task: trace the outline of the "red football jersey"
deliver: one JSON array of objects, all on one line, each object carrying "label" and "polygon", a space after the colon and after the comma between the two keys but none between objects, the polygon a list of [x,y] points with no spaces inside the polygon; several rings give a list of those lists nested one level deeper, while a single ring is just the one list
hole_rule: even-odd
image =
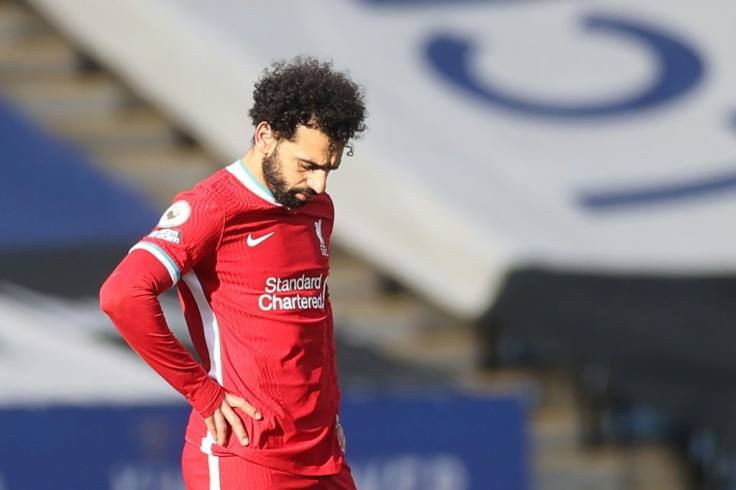
[{"label": "red football jersey", "polygon": [[301,208],[290,209],[276,203],[271,193],[256,180],[239,160],[187,191],[179,194],[153,231],[132,248],[149,251],[166,267],[177,286],[185,317],[195,347],[209,375],[228,391],[244,398],[264,416],[260,422],[240,413],[251,443],[243,447],[232,434],[226,447],[219,447],[207,432],[201,415],[193,410],[187,430],[186,439],[211,455],[239,455],[253,462],[288,472],[316,475],[338,473],[344,463],[335,428],[339,402],[332,313],[327,290],[329,250],[334,214],[332,200],[325,194],[317,195]]}]

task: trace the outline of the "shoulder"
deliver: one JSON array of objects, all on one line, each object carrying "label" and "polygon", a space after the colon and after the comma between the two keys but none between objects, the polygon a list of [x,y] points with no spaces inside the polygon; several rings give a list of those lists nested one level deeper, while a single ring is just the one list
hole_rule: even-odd
[{"label": "shoulder", "polygon": [[233,186],[231,175],[226,169],[221,169],[198,183],[192,188],[191,192],[209,196],[220,196],[230,191]]},{"label": "shoulder", "polygon": [[172,228],[209,227],[221,228],[227,213],[225,202],[218,188],[223,177],[220,170],[214,174],[194,185],[191,189],[180,192],[173,198],[173,202],[164,212],[158,224],[161,228]]},{"label": "shoulder", "polygon": [[221,179],[220,172],[219,172],[201,181],[190,189],[179,193],[174,199],[175,204],[180,201],[184,201],[191,206],[195,206],[200,209],[210,212],[220,213],[224,211],[223,206],[223,200],[218,188],[218,181]]},{"label": "shoulder", "polygon": [[332,199],[327,193],[323,193],[311,199],[310,205],[314,211],[321,213],[319,214],[326,213],[331,217],[334,213],[334,204]]},{"label": "shoulder", "polygon": [[321,196],[326,202],[326,203],[329,207],[334,209],[334,203],[331,197],[328,193],[324,192],[326,193],[322,193]]},{"label": "shoulder", "polygon": [[257,202],[250,193],[228,169],[224,168],[198,183],[189,191],[182,193],[178,197],[185,196],[194,199],[209,209],[227,218],[258,207]]}]

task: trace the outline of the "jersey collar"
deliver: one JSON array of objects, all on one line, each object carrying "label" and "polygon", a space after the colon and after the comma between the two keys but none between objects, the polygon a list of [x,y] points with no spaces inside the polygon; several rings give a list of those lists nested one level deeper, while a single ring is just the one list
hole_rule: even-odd
[{"label": "jersey collar", "polygon": [[247,188],[253,193],[262,199],[274,205],[281,206],[281,204],[276,201],[270,190],[261,184],[246,167],[241,158],[225,168],[232,174]]}]

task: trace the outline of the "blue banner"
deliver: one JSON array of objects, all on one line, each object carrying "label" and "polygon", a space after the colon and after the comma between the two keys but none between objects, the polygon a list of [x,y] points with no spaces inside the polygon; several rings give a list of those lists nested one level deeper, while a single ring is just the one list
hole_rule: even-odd
[{"label": "blue banner", "polygon": [[[526,405],[522,397],[470,397],[456,394],[430,395],[416,396],[344,397],[341,419],[348,441],[347,454],[358,488],[362,490],[528,490],[528,450],[526,436]],[[129,406],[57,407],[0,410],[0,490],[74,489],[79,490],[183,490],[179,461],[189,409],[187,405]]]},{"label": "blue banner", "polygon": [[528,449],[525,431],[526,415],[524,398],[518,397],[474,397],[447,393],[431,396],[399,396],[361,399],[353,397],[343,403],[341,421],[347,436],[347,456],[359,490],[507,490],[528,489]]}]

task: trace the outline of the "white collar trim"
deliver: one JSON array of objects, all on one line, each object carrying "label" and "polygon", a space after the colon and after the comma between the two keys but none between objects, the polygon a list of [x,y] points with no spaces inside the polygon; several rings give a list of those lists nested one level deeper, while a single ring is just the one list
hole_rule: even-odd
[{"label": "white collar trim", "polygon": [[240,181],[243,185],[260,198],[274,205],[281,206],[275,199],[271,192],[260,183],[245,166],[241,159],[237,160],[225,168]]}]

